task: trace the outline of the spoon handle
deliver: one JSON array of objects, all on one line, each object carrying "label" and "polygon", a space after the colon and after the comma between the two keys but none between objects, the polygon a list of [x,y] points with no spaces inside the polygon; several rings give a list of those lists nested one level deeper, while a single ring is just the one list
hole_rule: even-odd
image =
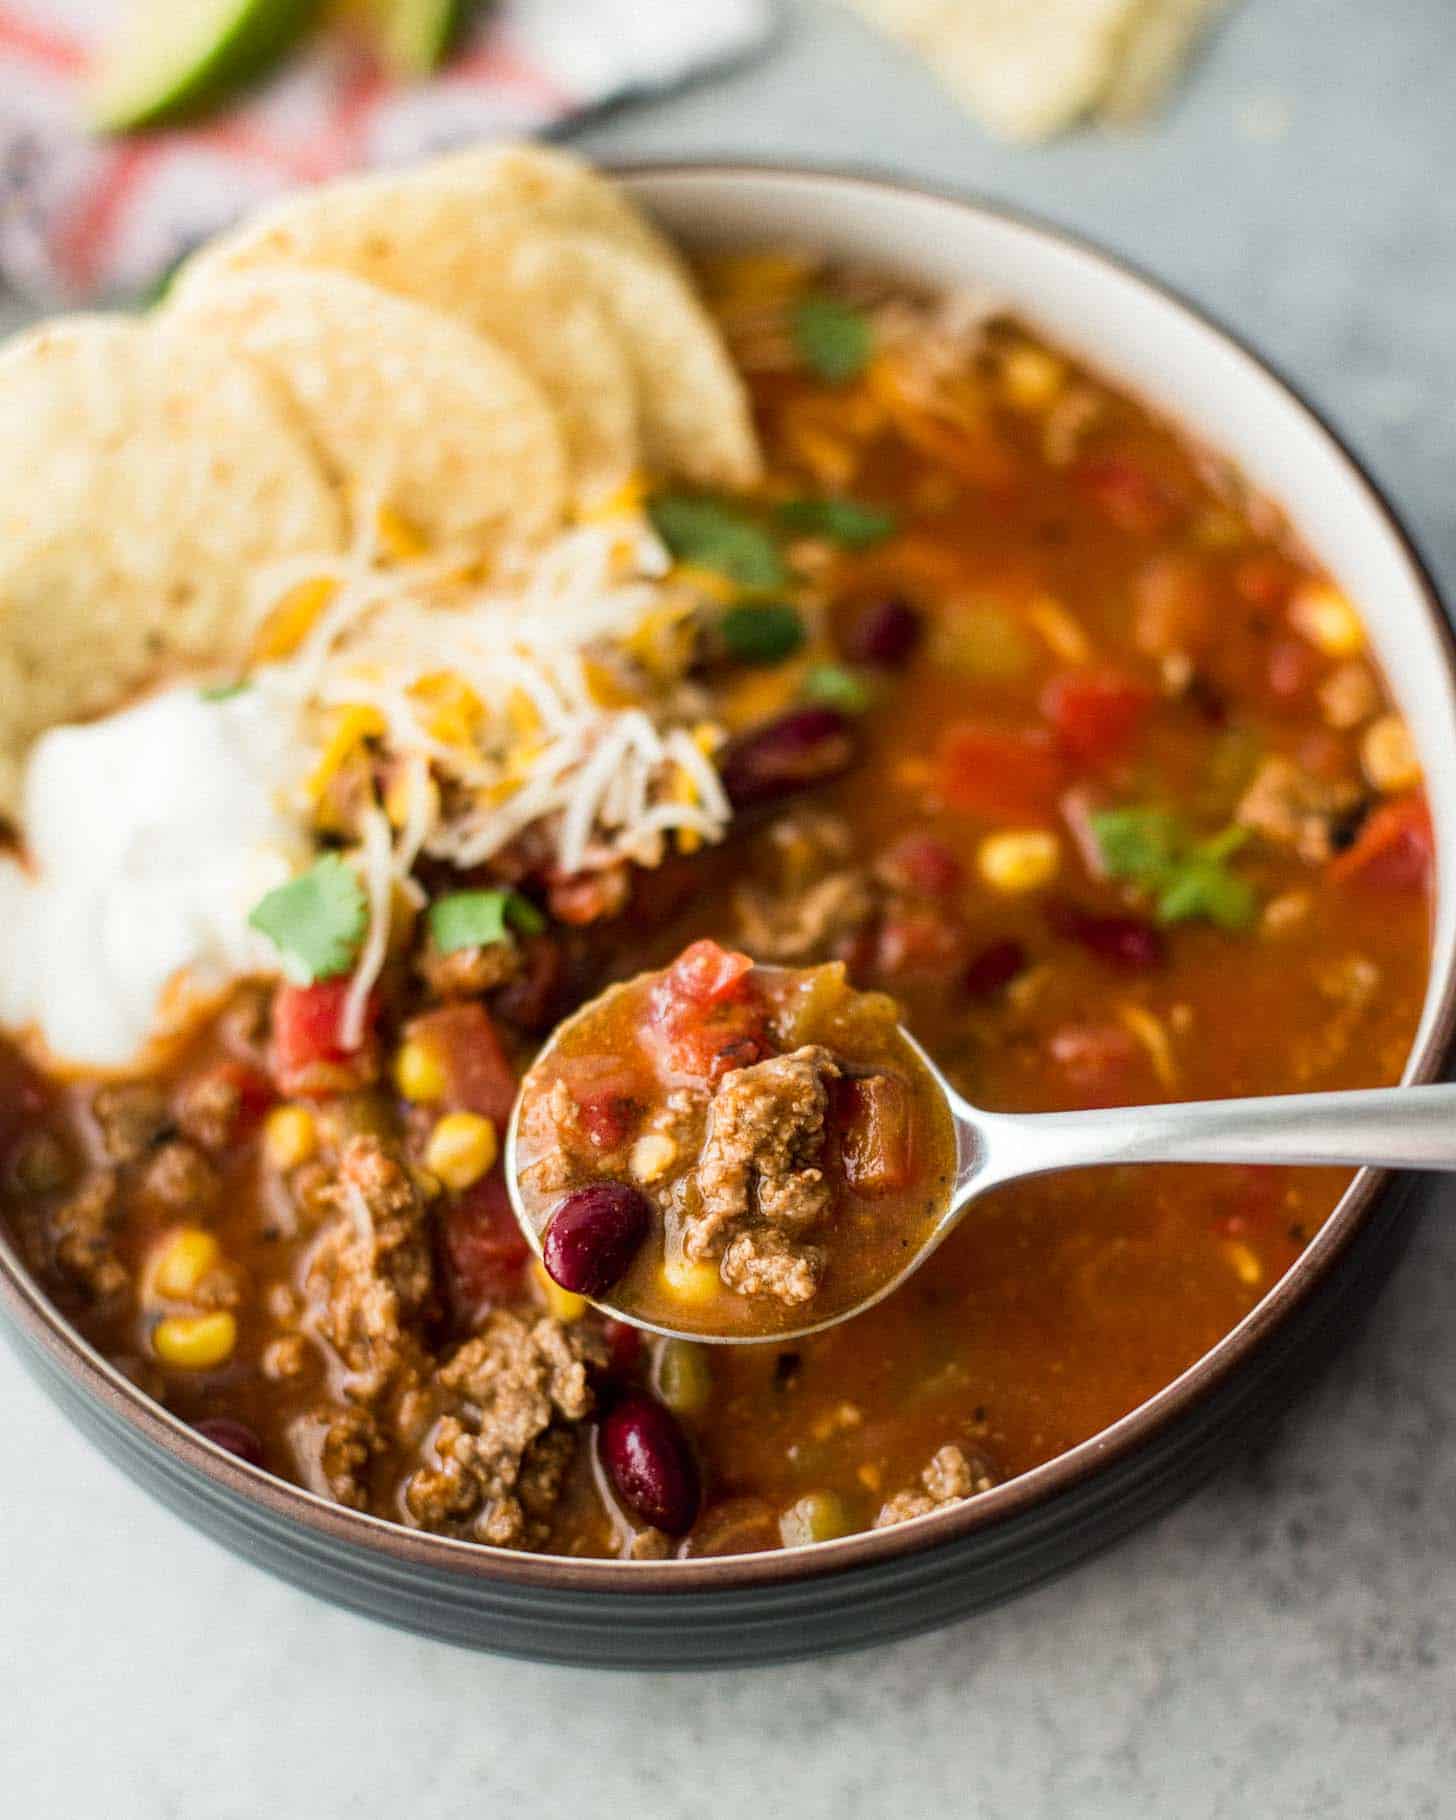
[{"label": "spoon handle", "polygon": [[1429,1170],[1456,1170],[1456,1085],[1437,1085],[1266,1097],[1042,1114],[998,1114],[951,1103],[961,1129],[964,1160],[959,1187],[962,1193],[1049,1171],[1101,1164],[1148,1162],[1368,1165]]}]

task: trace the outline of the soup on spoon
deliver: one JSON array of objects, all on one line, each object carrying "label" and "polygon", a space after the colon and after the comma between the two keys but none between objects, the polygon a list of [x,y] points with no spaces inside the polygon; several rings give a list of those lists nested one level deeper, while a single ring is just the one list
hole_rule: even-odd
[{"label": "soup on spoon", "polygon": [[563,1024],[526,1079],[517,1105],[509,1164],[525,1224],[548,1272],[562,1288],[610,1303],[611,1310],[648,1327],[733,1340],[770,1339],[833,1319],[875,1297],[917,1257],[947,1207],[957,1174],[957,1137],[944,1092],[900,1027],[893,999],[852,989],[838,962],[802,970],[756,966],[748,957],[699,940],[666,969],[618,985]]}]

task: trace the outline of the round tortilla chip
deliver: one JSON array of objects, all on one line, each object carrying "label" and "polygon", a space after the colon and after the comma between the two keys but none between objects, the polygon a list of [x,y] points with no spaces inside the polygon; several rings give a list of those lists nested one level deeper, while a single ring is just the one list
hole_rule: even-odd
[{"label": "round tortilla chip", "polygon": [[354,497],[390,506],[432,544],[540,538],[557,528],[565,512],[566,462],[557,423],[541,391],[511,356],[450,317],[335,271],[264,270],[218,274],[190,286],[166,312],[165,320],[176,336],[213,342],[258,363],[285,391],[327,468]]},{"label": "round tortilla chip", "polygon": [[180,274],[173,294],[181,301],[222,274],[264,266],[334,269],[453,317],[512,355],[539,386],[556,415],[566,449],[572,494],[577,503],[590,504],[622,483],[636,468],[639,454],[635,393],[630,367],[608,314],[590,293],[561,283],[558,273],[535,266],[523,271],[515,255],[534,227],[520,209],[496,208],[459,177],[444,181],[432,165],[417,171],[346,179],[291,198],[197,253]]},{"label": "round tortilla chip", "polygon": [[636,248],[603,234],[575,232],[546,239],[533,253],[545,263],[564,263],[609,311],[631,361],[636,387],[645,465],[658,478],[679,477],[708,488],[746,489],[761,479],[761,460],[747,392],[716,326],[691,287],[674,268],[644,257]]},{"label": "round tortilla chip", "polygon": [[137,318],[94,316],[66,319],[23,336],[0,354],[0,771],[12,795],[20,756],[33,737],[51,725],[101,712],[179,662],[226,662],[246,647],[250,580],[261,564],[307,553],[334,554],[343,546],[338,500],[305,437],[263,374],[226,351]]}]

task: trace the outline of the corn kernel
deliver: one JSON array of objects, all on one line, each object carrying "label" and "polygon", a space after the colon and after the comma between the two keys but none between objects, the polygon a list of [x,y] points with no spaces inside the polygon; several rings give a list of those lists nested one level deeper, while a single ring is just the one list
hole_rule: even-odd
[{"label": "corn kernel", "polygon": [[983,879],[991,888],[1004,894],[1021,894],[1038,889],[1050,882],[1060,866],[1060,844],[1056,836],[1048,831],[1032,829],[990,835],[982,841],[977,854],[978,868]]},{"label": "corn kernel", "polygon": [[263,1147],[266,1160],[271,1167],[281,1173],[290,1170],[310,1159],[317,1147],[317,1130],[314,1116],[307,1108],[296,1106],[279,1106],[269,1113],[263,1129]]},{"label": "corn kernel", "polygon": [[1223,1247],[1224,1255],[1241,1283],[1250,1288],[1262,1281],[1263,1271],[1262,1266],[1255,1252],[1242,1241],[1230,1240]]},{"label": "corn kernel", "polygon": [[1374,787],[1386,793],[1397,792],[1414,788],[1421,778],[1421,768],[1409,730],[1399,716],[1387,713],[1371,723],[1361,739],[1361,762],[1367,778]]},{"label": "corn kernel", "polygon": [[168,1317],[158,1323],[152,1335],[155,1352],[165,1363],[182,1368],[197,1370],[211,1369],[225,1362],[235,1350],[237,1335],[236,1319],[230,1312],[222,1311],[202,1315]]},{"label": "corn kernel", "polygon": [[652,1182],[661,1178],[676,1158],[677,1148],[671,1139],[660,1133],[646,1133],[636,1141],[630,1153],[629,1166],[632,1175],[639,1181]]},{"label": "corn kernel", "polygon": [[175,1230],[164,1238],[155,1253],[149,1275],[149,1286],[156,1295],[184,1302],[193,1296],[205,1275],[216,1266],[222,1256],[219,1242],[211,1232],[195,1227],[182,1227]]},{"label": "corn kernel", "polygon": [[395,1055],[392,1072],[395,1085],[401,1096],[412,1103],[425,1104],[437,1101],[443,1097],[447,1086],[445,1070],[437,1055],[425,1043],[406,1039]]},{"label": "corn kernel", "polygon": [[1055,356],[1030,344],[1022,344],[1009,351],[1002,360],[1001,377],[1007,399],[1018,408],[1033,412],[1048,408],[1060,393],[1067,378],[1065,364]]},{"label": "corn kernel", "polygon": [[1081,625],[1055,597],[1048,595],[1038,595],[1027,607],[1027,617],[1055,657],[1070,665],[1084,665],[1090,662],[1092,655],[1091,645]]},{"label": "corn kernel", "polygon": [[429,1138],[424,1159],[426,1167],[451,1189],[458,1192],[469,1188],[490,1170],[499,1154],[495,1123],[488,1118],[469,1112],[449,1113],[437,1123]]},{"label": "corn kernel", "polygon": [[543,1295],[549,1314],[564,1324],[574,1323],[583,1316],[589,1305],[586,1297],[566,1290],[551,1278],[539,1261],[534,1261],[533,1266],[533,1275]]},{"label": "corn kernel", "polygon": [[677,1300],[693,1306],[704,1306],[716,1299],[721,1289],[721,1280],[716,1266],[709,1262],[670,1257],[664,1264],[661,1273],[664,1284]]},{"label": "corn kernel", "polygon": [[1363,626],[1353,606],[1343,593],[1329,584],[1316,584],[1303,589],[1290,604],[1290,620],[1297,631],[1328,656],[1335,658],[1346,658],[1356,655],[1364,648],[1365,638]]}]

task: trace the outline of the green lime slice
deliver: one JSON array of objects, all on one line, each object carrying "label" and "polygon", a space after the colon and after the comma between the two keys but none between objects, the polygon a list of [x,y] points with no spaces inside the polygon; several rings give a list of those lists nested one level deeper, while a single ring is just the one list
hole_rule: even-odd
[{"label": "green lime slice", "polygon": [[433,72],[442,62],[461,24],[468,0],[375,0],[380,22],[381,49],[390,67],[400,74],[411,77],[423,77]]},{"label": "green lime slice", "polygon": [[258,75],[293,41],[315,11],[309,0],[190,0],[181,8],[172,0],[134,0],[125,15],[125,25],[103,54],[90,86],[90,114],[96,126],[111,132],[151,125],[204,105],[225,89]]}]

